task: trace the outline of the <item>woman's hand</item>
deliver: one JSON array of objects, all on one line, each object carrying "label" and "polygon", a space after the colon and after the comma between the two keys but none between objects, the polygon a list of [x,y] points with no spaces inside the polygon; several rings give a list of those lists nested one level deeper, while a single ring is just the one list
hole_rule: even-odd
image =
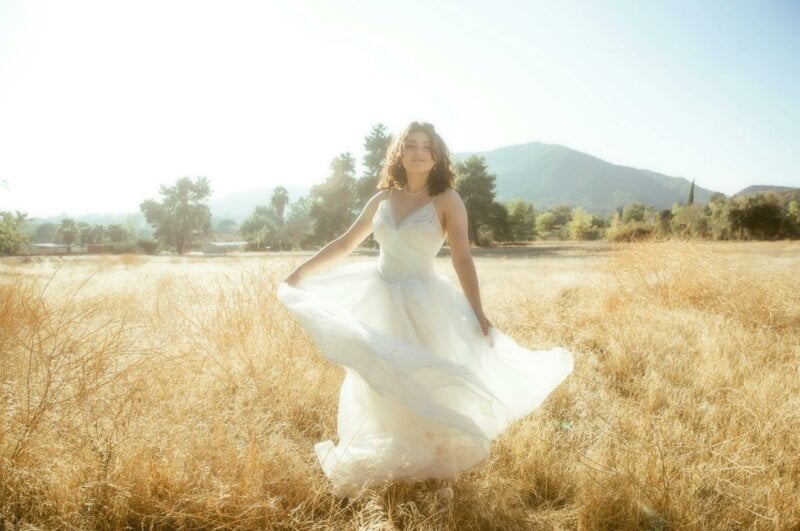
[{"label": "woman's hand", "polygon": [[344,234],[326,244],[310,258],[300,265],[282,281],[294,287],[304,278],[315,274],[319,271],[335,264],[351,253],[356,247],[372,233],[372,221],[380,202],[386,195],[386,190],[381,190],[371,197],[363,209],[361,213]]},{"label": "woman's hand", "polygon": [[488,329],[493,326],[491,323],[482,311],[475,311],[475,314],[480,324],[483,335],[487,337],[489,333]]}]

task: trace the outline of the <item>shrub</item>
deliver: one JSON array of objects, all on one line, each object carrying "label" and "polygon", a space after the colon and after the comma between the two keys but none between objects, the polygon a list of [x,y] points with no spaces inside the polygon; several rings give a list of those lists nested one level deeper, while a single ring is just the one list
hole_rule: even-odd
[{"label": "shrub", "polygon": [[152,240],[147,240],[139,239],[136,243],[139,248],[143,253],[151,255],[155,254],[158,250],[159,246],[157,242]]},{"label": "shrub", "polygon": [[612,242],[633,242],[647,240],[652,240],[657,234],[653,227],[642,225],[624,225],[617,231],[608,237]]},{"label": "shrub", "polygon": [[118,242],[114,242],[107,244],[106,248],[109,253],[114,254],[133,254],[139,252],[139,248],[137,245],[137,243],[129,240],[129,241]]}]

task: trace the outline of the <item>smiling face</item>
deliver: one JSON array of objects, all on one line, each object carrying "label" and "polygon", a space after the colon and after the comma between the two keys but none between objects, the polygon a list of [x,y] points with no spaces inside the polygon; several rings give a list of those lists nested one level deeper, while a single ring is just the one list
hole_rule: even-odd
[{"label": "smiling face", "polygon": [[433,152],[432,145],[432,141],[428,134],[423,131],[418,130],[409,132],[403,146],[403,152],[401,162],[407,173],[420,174],[429,173],[435,165],[436,161]]},{"label": "smiling face", "polygon": [[394,135],[383,162],[378,185],[378,189],[399,188],[407,185],[410,177],[416,189],[422,181],[427,184],[429,194],[436,195],[454,186],[455,174],[451,165],[449,149],[431,123],[413,121],[403,130]]}]

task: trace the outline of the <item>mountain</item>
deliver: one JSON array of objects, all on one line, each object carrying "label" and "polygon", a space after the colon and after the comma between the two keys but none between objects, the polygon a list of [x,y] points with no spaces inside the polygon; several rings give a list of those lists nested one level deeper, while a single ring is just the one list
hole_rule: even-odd
[{"label": "mountain", "polygon": [[778,194],[800,192],[800,188],[780,186],[762,185],[751,185],[733,195],[733,197],[740,197],[750,195],[754,195],[770,191],[774,192]]},{"label": "mountain", "polygon": [[[474,154],[484,157],[490,172],[497,175],[496,186],[498,201],[521,198],[533,203],[538,209],[544,209],[560,204],[581,206],[594,213],[607,214],[627,203],[636,201],[662,209],[671,208],[672,204],[687,201],[691,182],[684,178],[667,176],[656,172],[614,164],[595,157],[560,145],[531,142],[477,153],[456,153],[453,158],[460,161]],[[706,203],[714,191],[695,185],[695,203]]]},{"label": "mountain", "polygon": [[[273,188],[253,188],[245,190],[233,192],[220,197],[211,199],[209,203],[214,220],[233,219],[239,224],[252,214],[256,206],[269,206]],[[291,203],[309,194],[311,188],[293,187],[285,187]]]},{"label": "mountain", "polygon": [[90,213],[73,215],[66,213],[52,216],[30,217],[29,220],[36,223],[37,225],[47,223],[60,224],[62,219],[71,219],[77,223],[82,222],[90,224],[109,225],[115,224],[126,225],[141,225],[145,223],[144,216],[139,212],[127,212],[125,213]]}]

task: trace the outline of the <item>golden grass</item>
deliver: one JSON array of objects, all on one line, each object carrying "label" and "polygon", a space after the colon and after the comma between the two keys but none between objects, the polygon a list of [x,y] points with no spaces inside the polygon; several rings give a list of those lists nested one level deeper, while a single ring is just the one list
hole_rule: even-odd
[{"label": "golden grass", "polygon": [[[314,529],[765,528],[800,528],[800,245],[787,243],[662,243],[614,245],[609,252],[582,252],[583,246],[521,258],[476,258],[485,306],[494,326],[531,348],[568,347],[576,356],[576,370],[539,410],[515,424],[495,442],[490,460],[455,483],[453,500],[440,496],[438,482],[388,484],[358,501],[342,503],[330,496],[313,452],[312,443],[334,436],[341,370],[322,359],[307,335],[275,299],[276,284],[301,258],[148,258],[131,256],[0,263],[0,524],[52,528],[192,527]],[[436,267],[457,282],[448,259],[440,257]]]}]

